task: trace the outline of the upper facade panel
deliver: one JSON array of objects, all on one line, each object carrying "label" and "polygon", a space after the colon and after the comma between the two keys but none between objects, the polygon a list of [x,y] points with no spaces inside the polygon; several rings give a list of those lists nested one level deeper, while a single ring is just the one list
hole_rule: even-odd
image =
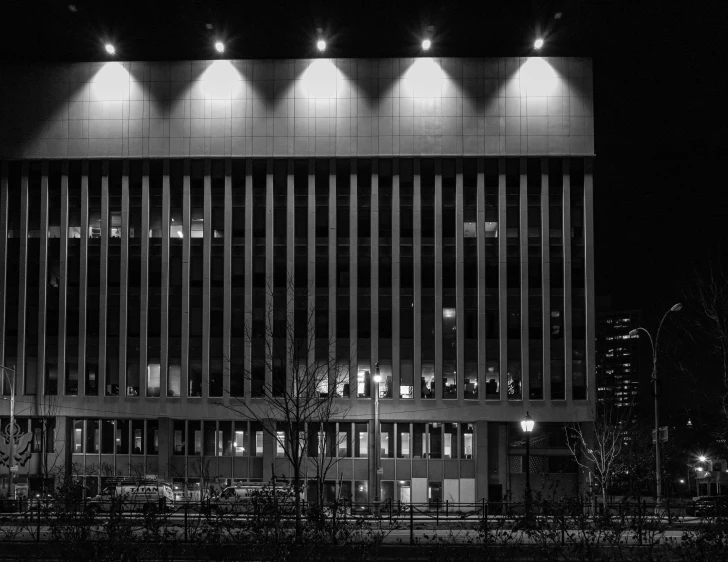
[{"label": "upper facade panel", "polygon": [[427,156],[548,155],[594,155],[592,64],[588,58],[515,58],[479,59],[439,58],[251,60],[227,60],[172,62],[116,62],[0,68],[0,158],[188,157]]}]

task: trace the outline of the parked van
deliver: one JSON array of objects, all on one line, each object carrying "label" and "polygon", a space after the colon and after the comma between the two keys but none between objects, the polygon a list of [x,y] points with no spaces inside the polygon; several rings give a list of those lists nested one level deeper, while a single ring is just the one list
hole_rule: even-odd
[{"label": "parked van", "polygon": [[107,485],[101,493],[89,499],[87,503],[87,509],[94,511],[109,512],[113,510],[128,511],[140,511],[146,513],[171,508],[174,503],[174,495],[170,484],[164,482],[136,480],[126,480]]},{"label": "parked van", "polygon": [[[245,513],[253,513],[257,504],[259,508],[274,506],[273,489],[271,485],[260,483],[250,483],[231,486],[224,488],[220,494],[211,501],[211,506],[215,509],[222,512]],[[289,486],[276,486],[275,495],[279,509],[285,511],[292,507],[294,501]]]}]

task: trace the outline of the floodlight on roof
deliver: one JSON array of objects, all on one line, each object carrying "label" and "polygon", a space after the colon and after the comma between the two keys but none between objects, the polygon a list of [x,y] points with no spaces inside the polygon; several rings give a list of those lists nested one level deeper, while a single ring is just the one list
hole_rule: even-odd
[{"label": "floodlight on roof", "polygon": [[106,43],[105,45],[105,49],[108,54],[113,55],[115,54],[115,47],[110,43]]}]

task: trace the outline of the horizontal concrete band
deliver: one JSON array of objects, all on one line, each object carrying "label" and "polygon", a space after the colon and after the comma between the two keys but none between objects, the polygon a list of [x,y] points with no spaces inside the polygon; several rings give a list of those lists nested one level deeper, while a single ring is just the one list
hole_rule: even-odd
[{"label": "horizontal concrete band", "polygon": [[63,65],[0,66],[0,158],[48,158],[234,156],[248,157],[341,156],[594,155],[594,140],[591,60],[578,58],[510,58],[476,59],[448,58],[247,60],[82,63]]}]

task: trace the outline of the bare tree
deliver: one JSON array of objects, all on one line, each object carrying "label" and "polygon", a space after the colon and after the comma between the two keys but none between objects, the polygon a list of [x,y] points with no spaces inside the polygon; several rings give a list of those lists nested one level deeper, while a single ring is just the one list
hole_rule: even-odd
[{"label": "bare tree", "polygon": [[56,467],[63,462],[64,454],[63,455],[64,440],[59,438],[55,423],[60,410],[58,395],[40,394],[34,405],[35,416],[39,419],[40,427],[40,452],[39,473],[43,480],[43,487],[55,471]]},{"label": "bare tree", "polygon": [[[266,433],[273,437],[278,447],[290,464],[294,489],[297,537],[301,535],[301,492],[309,466],[306,452],[317,451],[310,458],[314,466],[317,482],[323,485],[327,473],[338,460],[338,456],[330,454],[325,439],[319,439],[320,429],[329,427],[331,420],[342,419],[350,409],[342,399],[349,382],[350,353],[348,349],[345,357],[336,357],[336,339],[329,334],[317,334],[313,287],[303,288],[296,286],[290,276],[284,287],[267,286],[264,313],[256,317],[252,312],[247,312],[244,327],[247,361],[226,360],[232,377],[242,377],[251,393],[244,398],[231,396],[228,404],[221,404],[245,419],[257,421]],[[309,447],[312,437],[321,442]],[[338,443],[330,443],[330,447],[336,448]]]},{"label": "bare tree", "polygon": [[[706,346],[713,357],[717,358],[723,383],[722,404],[723,418],[728,420],[728,279],[721,265],[715,266],[711,265],[706,275],[696,275],[694,283],[687,296],[688,302],[695,313],[686,332],[694,342],[699,342],[701,348]],[[704,365],[704,356],[701,361]]]},{"label": "bare tree", "polygon": [[626,430],[629,419],[630,409],[613,407],[609,404],[600,404],[594,411],[593,421],[572,424],[566,427],[566,443],[577,464],[583,468],[600,489],[603,503],[606,510],[607,502],[607,492],[616,474],[621,470],[623,461],[622,454],[627,442]]}]

